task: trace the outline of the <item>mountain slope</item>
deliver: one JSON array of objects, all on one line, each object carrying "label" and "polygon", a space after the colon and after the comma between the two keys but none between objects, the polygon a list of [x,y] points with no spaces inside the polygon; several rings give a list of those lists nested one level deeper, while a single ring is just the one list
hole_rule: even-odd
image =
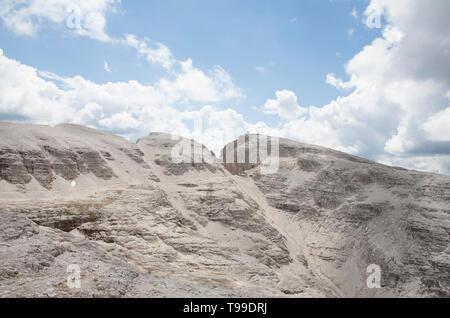
[{"label": "mountain slope", "polygon": [[[450,284],[450,251],[449,244],[450,222],[450,177],[406,170],[386,166],[325,148],[302,144],[285,139],[279,139],[279,168],[276,174],[261,174],[258,168],[246,171],[250,179],[243,178],[243,188],[254,188],[255,197],[265,197],[275,219],[279,219],[279,226],[294,245],[301,249],[301,254],[317,276],[330,280],[342,295],[359,296],[448,296]],[[366,287],[367,267],[370,263],[381,266],[383,288],[371,290]],[[231,167],[230,171],[244,171],[249,165],[236,163],[242,167]],[[253,147],[249,142],[241,142],[236,149]],[[228,148],[235,146],[231,143]]]},{"label": "mountain slope", "polygon": [[[373,296],[449,296],[449,281],[450,177],[389,167],[328,149],[281,139],[279,169],[273,174],[262,174],[261,163],[239,164],[235,157],[224,165],[203,146],[191,140],[155,132],[133,144],[122,138],[75,125],[62,125],[54,127],[0,123],[0,210],[6,212],[1,216],[16,232],[22,223],[39,225],[57,241],[77,240],[94,245],[102,251],[81,262],[82,271],[93,272],[96,258],[108,263],[112,257],[145,277],[144,281],[166,279],[183,287],[177,295],[186,296],[204,295],[210,291],[216,295],[256,295],[306,297]],[[9,268],[19,275],[0,274],[0,291],[15,289],[18,277],[39,277],[50,281],[57,296],[70,295],[65,284],[66,251],[56,257],[56,267],[28,271],[20,265],[19,256],[8,257],[9,249],[25,243],[13,240],[0,247]],[[367,268],[371,264],[380,265],[382,272],[382,289],[369,289],[366,284]],[[119,295],[162,296],[155,284],[145,290],[128,282]],[[14,295],[39,296],[34,284],[21,281],[23,288]],[[81,296],[98,293],[99,285],[93,281]],[[49,243],[37,236],[34,245],[44,247]],[[236,143],[231,146],[252,148],[248,143]],[[15,213],[21,222],[17,226],[11,218]],[[194,155],[185,149],[195,149]]]}]

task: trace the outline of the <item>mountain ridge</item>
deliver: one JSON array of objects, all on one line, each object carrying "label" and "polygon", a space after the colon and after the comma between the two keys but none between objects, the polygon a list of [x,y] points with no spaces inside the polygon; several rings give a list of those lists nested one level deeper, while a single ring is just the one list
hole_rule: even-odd
[{"label": "mountain ridge", "polygon": [[[57,237],[64,233],[65,240],[77,239],[94,244],[99,251],[98,258],[117,257],[139,275],[151,275],[183,284],[201,284],[203,296],[216,288],[224,288],[221,297],[231,294],[301,297],[403,297],[408,296],[437,297],[450,295],[449,284],[450,177],[387,166],[330,149],[279,139],[279,169],[273,174],[263,174],[260,161],[235,172],[202,145],[192,140],[161,133],[152,133],[132,143],[123,138],[76,125],[40,126],[0,123],[0,210],[9,227],[16,230],[30,223],[36,228]],[[16,237],[6,237],[1,248],[0,297],[18,285],[17,278],[22,275],[21,286],[16,295],[36,295],[36,291],[47,287],[25,282],[30,277],[48,278],[53,284],[55,295],[81,295],[66,288],[63,266],[69,250],[55,256],[53,251],[29,251],[29,265],[44,258],[50,260],[34,269],[19,262],[20,257],[10,249],[24,244],[25,233]],[[118,296],[156,296],[141,286],[137,292],[132,288],[134,279],[115,279],[116,284],[127,283]],[[371,289],[366,285],[367,269],[372,263],[382,268],[381,288]],[[181,163],[173,159],[174,149],[180,141],[201,152],[201,157],[195,158],[179,149]],[[94,282],[88,286],[93,294],[109,296],[115,288],[103,290]],[[94,258],[81,264],[90,279],[96,277],[92,265]],[[33,244],[46,247],[45,239],[37,235]],[[240,147],[249,148],[249,143],[233,143]],[[227,163],[246,166],[247,161]],[[83,297],[87,297],[90,291],[83,290]],[[82,247],[73,253],[84,253]],[[244,154],[252,150],[240,149]],[[190,296],[188,287],[184,296]]]}]

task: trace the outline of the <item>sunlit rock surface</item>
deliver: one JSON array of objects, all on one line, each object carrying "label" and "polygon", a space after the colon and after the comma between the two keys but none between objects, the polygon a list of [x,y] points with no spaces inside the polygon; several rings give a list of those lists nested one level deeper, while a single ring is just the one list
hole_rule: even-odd
[{"label": "sunlit rock surface", "polygon": [[[391,296],[450,297],[450,257],[449,240],[450,218],[450,177],[390,167],[328,149],[280,139],[277,151],[268,146],[268,153],[279,154],[278,169],[272,174],[263,174],[264,156],[255,155],[261,145],[257,139],[270,140],[264,136],[244,136],[224,148],[236,150],[243,146],[243,162],[233,155],[226,161],[226,149],[220,159],[195,141],[160,133],[153,133],[132,143],[120,137],[75,125],[46,126],[0,123],[0,297],[29,297],[183,297],[276,296],[299,297],[376,297]],[[381,270],[381,289],[367,288],[367,266],[377,264]],[[77,264],[81,271],[81,289],[71,289],[66,285],[69,264]]]}]

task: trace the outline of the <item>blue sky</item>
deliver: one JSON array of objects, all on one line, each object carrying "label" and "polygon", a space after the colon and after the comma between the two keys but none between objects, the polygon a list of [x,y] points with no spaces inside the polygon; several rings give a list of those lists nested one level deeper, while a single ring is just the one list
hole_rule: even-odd
[{"label": "blue sky", "polygon": [[[377,30],[370,29],[362,23],[361,14],[368,2],[343,0],[331,1],[322,0],[292,1],[238,1],[234,0],[220,1],[188,1],[171,0],[167,1],[123,1],[117,13],[108,13],[107,33],[118,38],[125,33],[135,34],[139,38],[149,37],[153,41],[163,43],[170,48],[174,57],[180,60],[191,58],[199,69],[209,69],[218,64],[229,73],[236,85],[243,89],[246,99],[226,102],[219,107],[234,107],[253,123],[262,120],[272,124],[277,124],[277,116],[267,115],[254,109],[262,106],[268,98],[273,98],[275,90],[286,89],[296,92],[300,105],[322,106],[342,94],[336,88],[325,83],[326,75],[331,72],[345,78],[344,63],[381,33]],[[150,64],[137,57],[134,50],[120,45],[99,42],[89,38],[73,36],[68,30],[61,30],[60,26],[50,26],[36,37],[19,37],[5,27],[0,34],[0,41],[5,54],[34,67],[68,77],[80,75],[89,80],[99,83],[136,80],[142,83],[153,83],[167,73],[160,65]],[[103,69],[104,60],[113,71],[109,73]],[[351,15],[352,10],[357,10],[358,19]],[[351,29],[356,31],[351,37],[347,32]]]},{"label": "blue sky", "polygon": [[[426,5],[417,0],[304,0],[290,1],[248,0],[244,1],[168,0],[164,1],[66,0],[56,1],[34,0],[0,0],[0,44],[4,85],[0,87],[0,120],[16,120],[51,125],[63,122],[72,122],[119,134],[131,140],[157,130],[194,137],[216,151],[223,143],[246,131],[256,131],[329,147],[389,164],[444,173],[450,172],[449,89],[447,16],[449,1],[436,0]],[[195,128],[195,119],[202,119],[206,136]],[[369,17],[380,17],[380,25],[370,25]]]}]

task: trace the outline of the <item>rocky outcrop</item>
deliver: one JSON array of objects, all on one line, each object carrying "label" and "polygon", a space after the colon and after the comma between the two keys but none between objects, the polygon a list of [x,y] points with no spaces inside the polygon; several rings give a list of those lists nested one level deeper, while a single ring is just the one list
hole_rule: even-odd
[{"label": "rocky outcrop", "polygon": [[250,170],[258,166],[266,157],[271,155],[271,137],[257,134],[258,135],[245,135],[240,137],[236,140],[228,144],[222,149],[221,156],[223,166],[233,175],[243,175],[245,171]]},{"label": "rocky outcrop", "polygon": [[[75,125],[64,125],[53,127],[0,123],[0,158],[0,296],[60,297],[197,296],[237,296],[248,295],[306,297],[449,297],[450,177],[418,172],[381,165],[364,159],[328,149],[280,139],[278,144],[265,136],[248,135],[226,146],[220,160],[204,147],[192,140],[160,133],[153,133],[134,144],[122,138]],[[78,264],[83,272],[81,290],[67,289],[67,264]],[[372,263],[381,267],[381,289],[367,287],[367,269]],[[267,161],[278,155],[277,170],[266,173]]]},{"label": "rocky outcrop", "polygon": [[149,136],[141,138],[137,141],[137,145],[143,149],[152,150],[156,150],[153,163],[160,167],[164,168],[164,174],[168,176],[174,175],[177,176],[181,176],[190,171],[196,171],[207,170],[214,174],[217,170],[222,171],[222,168],[216,163],[218,162],[213,153],[204,146],[191,139],[187,139],[172,135],[161,133],[151,133]]},{"label": "rocky outcrop", "polygon": [[[450,230],[449,195],[450,177],[384,166],[367,160],[327,149],[293,142],[285,139],[280,139],[280,162],[278,171],[274,174],[262,174],[257,167],[248,173],[273,208],[293,217],[302,234],[290,233],[303,238],[304,256],[308,263],[320,269],[319,276],[327,276],[345,295],[358,296],[390,295],[405,296],[417,295],[443,297],[450,297],[450,278],[448,269],[450,264],[449,236]],[[370,291],[365,284],[366,268],[369,264],[378,264],[382,270],[382,289]]]},{"label": "rocky outcrop", "polygon": [[[91,174],[97,178],[104,180],[119,178],[113,171],[114,165],[121,165],[122,171],[127,171],[127,161],[133,160],[132,167],[137,166],[143,169],[150,169],[143,159],[143,154],[137,146],[119,137],[109,135],[84,127],[73,125],[61,125],[53,128],[45,126],[33,129],[26,125],[4,123],[0,123],[0,133],[2,137],[0,141],[0,180],[5,180],[11,184],[26,185],[34,178],[43,188],[51,189],[54,181],[59,177],[70,182],[76,179],[81,175],[87,175]],[[21,130],[20,138],[16,138],[15,133]],[[129,160],[124,161],[124,157]]]},{"label": "rocky outcrop", "polygon": [[[130,264],[125,260],[113,255],[100,244],[77,237],[71,234],[39,226],[27,219],[14,213],[0,211],[0,288],[0,297],[153,297],[181,297],[188,295],[195,297],[245,297],[245,294],[225,288],[212,288],[199,284],[192,284],[180,282],[166,277],[159,277]],[[69,266],[77,266],[80,271],[81,284],[79,288],[67,284],[68,278],[71,273]]]},{"label": "rocky outcrop", "polygon": [[21,154],[17,151],[11,149],[5,148],[0,149],[0,179],[2,179],[13,184],[25,184],[31,181],[31,176],[28,171],[24,163],[24,160]]}]

